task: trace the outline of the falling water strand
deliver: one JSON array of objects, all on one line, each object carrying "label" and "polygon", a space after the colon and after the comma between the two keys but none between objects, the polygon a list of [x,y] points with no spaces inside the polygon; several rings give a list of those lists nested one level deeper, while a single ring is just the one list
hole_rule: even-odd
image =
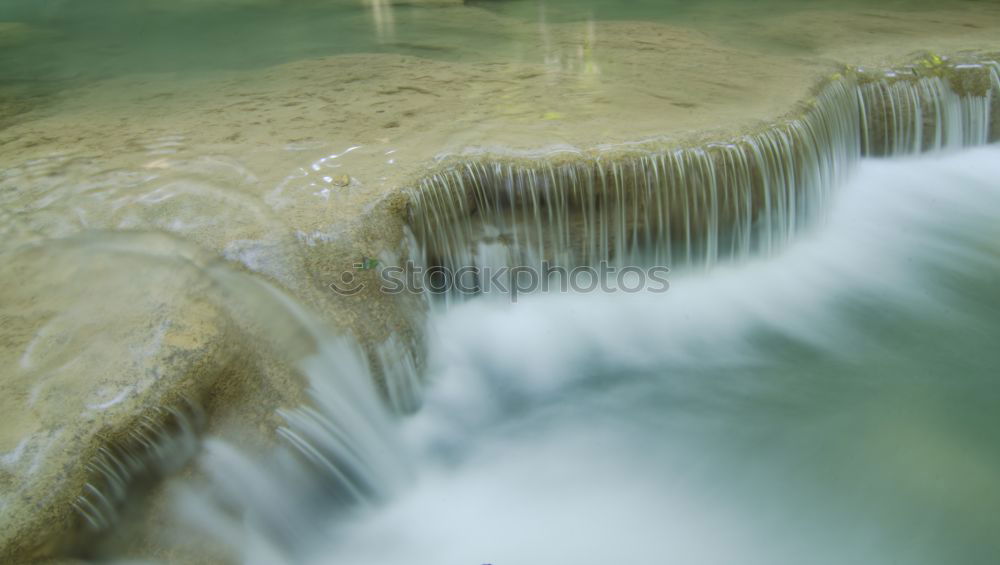
[{"label": "falling water strand", "polygon": [[143,416],[121,441],[98,449],[96,454],[87,465],[90,479],[84,486],[83,491],[72,504],[85,526],[92,531],[104,531],[118,520],[120,508],[127,498],[129,487],[141,476],[154,474],[165,475],[176,470],[196,452],[198,444],[198,431],[203,425],[203,415],[197,404],[185,399],[181,408],[154,408],[150,414]]},{"label": "falling water strand", "polygon": [[988,65],[990,77],[990,93],[992,100],[990,108],[992,122],[989,140],[995,140],[1000,139],[1000,62],[990,62]]},{"label": "falling water strand", "polygon": [[411,193],[410,225],[421,247],[416,260],[452,273],[463,267],[536,266],[548,265],[569,268],[605,261],[612,265],[710,266],[719,261],[774,254],[803,229],[824,215],[831,191],[840,184],[862,156],[893,156],[984,144],[990,137],[992,105],[1000,89],[997,63],[954,65],[929,76],[919,76],[915,70],[871,74],[860,71],[850,78],[837,78],[824,87],[801,117],[725,143],[621,155],[609,152],[590,157],[474,160],[456,164],[421,180]]},{"label": "falling water strand", "polygon": [[409,346],[396,334],[392,334],[387,340],[377,346],[376,353],[385,383],[385,387],[389,403],[394,412],[398,414],[411,414],[416,412],[420,409],[423,383],[420,378],[420,372],[414,355],[415,347]]}]

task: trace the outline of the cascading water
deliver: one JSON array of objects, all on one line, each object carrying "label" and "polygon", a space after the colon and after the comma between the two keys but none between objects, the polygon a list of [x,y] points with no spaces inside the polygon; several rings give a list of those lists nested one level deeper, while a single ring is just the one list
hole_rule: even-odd
[{"label": "cascading water", "polygon": [[172,407],[155,409],[138,423],[135,429],[130,431],[127,443],[99,450],[98,456],[88,463],[88,471],[92,479],[84,486],[84,493],[73,502],[73,507],[91,531],[102,531],[114,525],[119,519],[119,512],[127,497],[130,485],[140,477],[150,473],[164,475],[177,471],[182,465],[196,453],[198,445],[197,434],[203,418],[196,404],[188,402],[182,409]]},{"label": "cascading water", "polygon": [[264,563],[295,562],[303,547],[311,546],[316,523],[329,520],[330,514],[353,510],[391,499],[410,479],[411,467],[387,412],[376,395],[371,374],[360,351],[341,341],[317,332],[318,351],[301,361],[301,369],[310,383],[311,404],[281,413],[287,424],[277,431],[286,444],[262,462],[219,440],[207,441],[201,463],[213,488],[209,489],[185,487],[179,491],[180,516],[188,523]]},{"label": "cascading water", "polygon": [[476,160],[452,166],[421,181],[412,193],[411,220],[422,264],[452,273],[463,267],[538,266],[543,261],[569,268],[606,261],[616,265],[710,266],[722,259],[774,254],[825,212],[830,194],[864,155],[898,155],[984,144],[990,137],[992,107],[1000,92],[996,63],[948,65],[934,58],[923,63],[937,72],[923,77],[913,68],[881,74],[859,72],[845,79],[837,77],[824,88],[802,117],[732,141],[664,151],[654,150],[636,155],[610,152],[591,158],[578,155],[549,155],[539,162],[511,160]]},{"label": "cascading water", "polygon": [[1000,562],[996,387],[1000,193],[997,147],[977,148],[1000,137],[1000,4],[973,0],[892,2],[779,0],[298,1],[260,0],[0,0],[0,316],[0,562],[83,561],[304,564],[725,563],[990,564]]},{"label": "cascading water", "polygon": [[202,499],[186,499],[187,516],[226,531],[245,563],[353,563],[460,565],[470,563],[872,563],[993,563],[1000,550],[993,535],[997,527],[995,473],[1000,457],[993,436],[1000,407],[993,393],[1000,324],[995,285],[999,275],[1000,148],[994,146],[945,155],[861,163],[856,175],[833,197],[828,223],[790,243],[782,254],[674,276],[670,293],[534,295],[514,304],[472,300],[433,316],[430,331],[430,386],[422,411],[401,424],[400,454],[416,471],[416,481],[379,505],[319,508],[307,494],[324,481],[285,469],[276,471],[211,450],[205,465],[251,514],[294,526],[293,544],[261,545],[275,536],[257,520],[226,519],[210,512]]},{"label": "cascading water", "polygon": [[[202,460],[217,495],[182,497],[181,515],[227,542],[246,563],[410,563],[442,565],[473,563],[845,563],[991,563],[998,552],[992,476],[1000,457],[990,437],[999,407],[989,393],[998,359],[992,350],[1000,331],[993,283],[1000,274],[996,218],[1000,216],[1000,149],[958,149],[987,141],[999,82],[996,64],[988,67],[986,91],[959,94],[938,76],[903,82],[891,76],[856,84],[833,82],[803,119],[738,142],[619,160],[526,167],[478,162],[431,177],[415,195],[413,228],[427,258],[440,265],[527,264],[545,257],[568,265],[601,260],[712,265],[726,256],[740,260],[674,274],[670,293],[535,295],[516,305],[477,300],[434,312],[429,323],[429,387],[422,411],[393,427],[365,387],[331,385],[331,372],[350,374],[349,383],[372,378],[357,353],[329,344],[303,367],[314,387],[314,405],[286,413],[288,450],[264,465],[212,440]],[[385,370],[390,402],[398,414],[413,411],[421,401],[416,367],[399,340],[389,340],[376,353]],[[880,162],[861,155],[899,155],[923,151],[930,156]],[[800,230],[822,215],[828,220],[810,231]]]},{"label": "cascading water", "polygon": [[[389,408],[383,404],[365,354],[354,342],[334,336],[317,318],[277,287],[218,262],[193,266],[211,284],[203,286],[202,293],[225,310],[246,333],[237,338],[246,351],[268,350],[268,362],[276,373],[286,372],[307,385],[308,404],[277,411],[279,445],[263,460],[249,454],[257,449],[240,443],[244,434],[231,434],[228,442],[215,437],[200,441],[202,420],[199,402],[212,402],[212,398],[184,399],[183,408],[155,409],[111,449],[102,449],[88,467],[92,478],[74,505],[79,516],[93,533],[106,533],[113,526],[125,525],[136,510],[128,504],[136,499],[136,479],[148,474],[163,476],[180,469],[197,453],[205,475],[198,480],[175,487],[182,510],[177,516],[187,524],[197,526],[203,539],[205,534],[236,547],[247,545],[257,556],[278,555],[287,560],[299,546],[309,541],[312,522],[326,517],[332,509],[360,508],[393,498],[412,478],[411,468]],[[122,541],[113,537],[87,556],[114,556],[121,548]],[[384,355],[407,360],[406,352],[391,342],[383,347]],[[135,247],[140,243],[126,237],[105,244]],[[254,532],[252,539],[243,538],[243,526]],[[265,372],[250,377],[258,382],[266,380]],[[207,480],[214,488],[201,489]],[[253,363],[240,368],[251,371]]]}]

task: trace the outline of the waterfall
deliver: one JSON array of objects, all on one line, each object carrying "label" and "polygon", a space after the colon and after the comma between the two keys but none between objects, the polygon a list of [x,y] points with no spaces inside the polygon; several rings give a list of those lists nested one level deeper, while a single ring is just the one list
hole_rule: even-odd
[{"label": "waterfall", "polygon": [[[425,265],[449,268],[538,265],[542,260],[569,267],[607,261],[618,265],[657,264],[706,267],[723,260],[738,260],[775,253],[827,213],[832,191],[845,182],[862,156],[892,156],[984,144],[991,136],[992,107],[1000,87],[997,65],[953,65],[947,74],[906,78],[901,71],[874,74],[860,71],[832,80],[806,105],[800,117],[724,143],[631,153],[612,150],[592,156],[552,156],[540,160],[480,159],[454,164],[420,181],[411,194],[410,222],[411,250]],[[286,423],[278,432],[286,447],[268,463],[253,460],[220,441],[209,441],[202,463],[214,483],[213,494],[185,497],[186,511],[194,523],[211,529],[235,522],[219,515],[218,508],[234,508],[247,519],[236,530],[217,534],[233,540],[245,539],[246,530],[267,547],[261,555],[298,555],[302,532],[331,529],[328,500],[341,509],[364,508],[372,501],[383,500],[407,481],[406,452],[367,382],[374,380],[361,353],[325,337],[308,315],[272,288],[226,279],[224,287],[240,286],[241,300],[270,303],[316,344],[316,350],[300,361],[299,368],[310,384],[311,405],[280,412]],[[375,348],[374,357],[382,368],[388,406],[396,413],[416,413],[422,401],[420,371],[412,349],[401,336],[394,334]],[[475,428],[464,420],[458,429]],[[469,418],[485,418],[490,409]],[[559,369],[547,371],[558,381]]]},{"label": "waterfall", "polygon": [[[281,350],[295,353],[288,361],[292,368],[308,385],[309,403],[292,409],[279,409],[278,413],[286,423],[277,429],[278,435],[302,457],[311,471],[304,474],[321,476],[324,492],[346,504],[362,504],[385,497],[407,480],[406,464],[402,459],[391,414],[377,393],[376,383],[363,350],[351,339],[333,337],[317,318],[296,301],[270,284],[218,267],[209,274],[228,291],[228,309],[241,325],[265,328],[257,339],[273,344]],[[398,340],[392,338],[379,349],[383,359],[407,359]],[[387,377],[394,380],[410,374],[387,370]],[[287,469],[276,471],[279,475],[292,472]]]},{"label": "waterfall", "polygon": [[1000,234],[1000,147],[992,146],[916,158],[863,160],[833,198],[825,224],[793,242],[778,256],[679,274],[668,294],[561,293],[528,296],[515,307],[493,300],[472,300],[430,314],[427,394],[420,412],[399,424],[416,478],[399,497],[335,523],[312,519],[306,541],[280,556],[248,552],[247,563],[465,565],[471,563],[690,563],[791,564],[993,564],[999,552],[996,476],[1000,455],[994,431],[1000,421],[1000,399],[996,393],[1000,307],[995,298],[1000,262],[995,242]]},{"label": "waterfall", "polygon": [[139,419],[134,428],[128,432],[126,441],[99,448],[96,456],[86,465],[90,479],[85,485],[83,491],[72,504],[77,513],[91,531],[103,531],[118,521],[121,506],[126,500],[130,486],[142,476],[154,474],[164,476],[175,471],[197,451],[198,445],[197,435],[203,424],[203,415],[197,404],[184,398],[183,408],[169,407],[156,407],[148,414]]},{"label": "waterfall", "polygon": [[[316,532],[342,518],[392,498],[410,479],[411,468],[393,420],[374,391],[374,380],[361,349],[347,341],[318,333],[312,334],[317,340],[317,351],[299,362],[299,368],[309,383],[310,403],[278,413],[287,422],[277,430],[283,442],[268,456],[252,455],[227,442],[217,439],[208,439],[199,463],[208,480],[200,486],[184,486],[179,492],[178,511],[196,530],[225,542],[246,563],[297,563],[296,555]],[[306,319],[302,320],[310,333],[317,329]]]},{"label": "waterfall", "polygon": [[[203,299],[223,309],[240,333],[232,338],[242,356],[251,357],[260,351],[267,364],[259,367],[252,359],[239,367],[253,385],[268,386],[285,378],[306,385],[306,402],[276,409],[281,422],[277,427],[275,445],[264,448],[243,445],[240,433],[202,442],[201,435],[217,431],[203,412],[204,404],[213,400],[201,394],[190,398],[179,393],[181,402],[153,408],[85,463],[89,478],[73,505],[80,523],[95,533],[105,532],[121,521],[136,483],[147,477],[166,477],[184,466],[194,457],[200,458],[205,482],[213,486],[182,500],[191,520],[210,533],[226,539],[236,539],[242,534],[217,530],[225,524],[240,523],[256,531],[261,543],[288,552],[308,529],[313,518],[331,508],[356,509],[390,497],[411,479],[393,415],[379,395],[367,356],[353,339],[335,336],[315,315],[281,289],[220,262],[196,267],[199,274],[212,283]],[[395,335],[380,346],[379,355],[384,364],[393,363],[386,371],[392,408],[410,407],[416,393],[394,383],[416,378],[417,369],[411,353]],[[110,245],[125,247],[149,242],[130,234],[110,237]],[[225,372],[226,387],[243,387]],[[204,380],[218,378],[210,374],[198,374]]]},{"label": "waterfall", "polygon": [[709,266],[721,260],[771,254],[824,215],[830,195],[863,156],[891,156],[984,144],[991,136],[992,107],[1000,90],[997,64],[948,64],[933,56],[912,67],[877,74],[861,69],[831,79],[798,117],[727,142],[665,149],[650,148],[638,153],[616,150],[591,155],[550,155],[540,159],[482,158],[452,164],[418,182],[411,191],[410,224],[421,249],[415,259],[427,267],[439,267],[449,274],[463,267],[482,268],[498,261],[509,266],[537,266],[543,261],[568,268],[606,261],[614,265]]}]

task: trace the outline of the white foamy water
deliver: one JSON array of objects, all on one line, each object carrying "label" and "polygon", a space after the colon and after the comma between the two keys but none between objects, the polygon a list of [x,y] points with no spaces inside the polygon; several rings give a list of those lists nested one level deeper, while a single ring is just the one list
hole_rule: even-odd
[{"label": "white foamy water", "polygon": [[[666,294],[558,294],[521,297],[516,305],[475,299],[435,315],[431,323],[429,382],[421,411],[399,423],[400,448],[415,478],[375,503],[345,509],[335,496],[325,508],[306,496],[315,483],[268,471],[215,448],[206,464],[223,482],[254,473],[253,487],[240,494],[247,507],[266,513],[265,499],[283,494],[296,504],[275,504],[295,526],[294,536],[277,535],[252,519],[219,525],[248,563],[461,565],[474,564],[779,564],[994,563],[1000,554],[997,476],[1000,460],[995,434],[1000,418],[997,372],[1000,332],[1000,147],[902,160],[862,162],[854,177],[832,197],[829,218],[773,257],[676,276]],[[371,457],[350,467],[353,471],[381,458]]]}]

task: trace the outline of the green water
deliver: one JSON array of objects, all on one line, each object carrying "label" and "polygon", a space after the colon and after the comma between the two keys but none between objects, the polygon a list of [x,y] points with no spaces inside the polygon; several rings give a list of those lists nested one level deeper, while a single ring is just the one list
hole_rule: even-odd
[{"label": "green water", "polygon": [[[883,35],[881,14],[948,9],[960,14],[969,6],[989,6],[988,2],[969,0],[896,0],[871,7],[864,1],[774,0],[749,3],[732,0],[686,1],[546,0],[487,0],[412,2],[385,0],[88,0],[5,0],[0,3],[0,128],[21,120],[27,111],[46,106],[54,95],[102,79],[156,75],[183,78],[211,75],[223,71],[264,69],[289,62],[360,53],[398,54],[451,62],[530,64],[548,63],[578,49],[606,70],[607,45],[593,42],[610,36],[597,25],[603,22],[656,22],[702,36],[715,44],[735,47],[765,56],[824,58],[812,33],[797,33],[803,24],[786,20],[809,13],[851,14],[852,18],[871,10],[879,12],[861,25],[863,32]],[[824,40],[836,39],[837,30],[860,27],[853,22],[826,24]],[[561,43],[568,28],[579,38],[576,45]]]},{"label": "green water", "polygon": [[[751,25],[754,19],[773,18],[807,9],[836,9],[864,7],[868,3],[854,0],[833,3],[816,0],[770,0],[750,3],[731,0],[692,2],[680,0],[642,0],[627,2],[612,0],[570,0],[470,1],[463,5],[423,5],[373,0],[294,1],[240,0],[199,1],[135,0],[6,0],[0,4],[0,22],[18,22],[30,26],[34,33],[11,44],[0,41],[0,78],[1,82],[45,81],[116,76],[130,73],[206,71],[263,67],[299,59],[350,53],[397,53],[452,60],[485,59],[517,59],[529,56],[534,49],[529,37],[521,34],[547,24],[604,20],[635,20],[658,21],[700,28],[726,37],[726,25]],[[960,3],[898,0],[879,3],[879,9],[918,9]],[[507,25],[497,25],[497,18],[507,19]]]}]

